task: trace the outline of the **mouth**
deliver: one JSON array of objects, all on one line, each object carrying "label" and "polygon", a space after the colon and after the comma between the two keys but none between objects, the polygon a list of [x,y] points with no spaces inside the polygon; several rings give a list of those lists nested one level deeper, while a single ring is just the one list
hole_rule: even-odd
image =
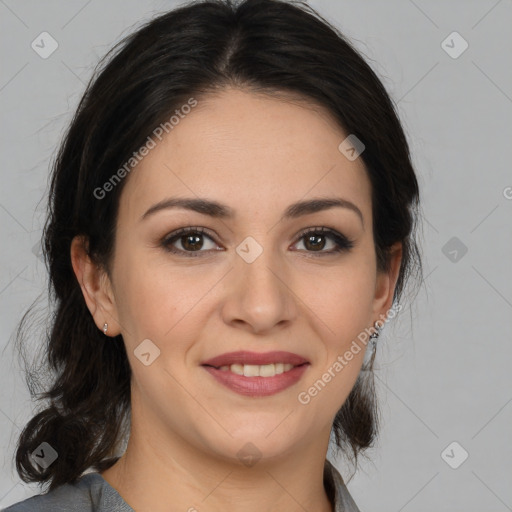
[{"label": "mouth", "polygon": [[224,386],[237,393],[246,396],[259,397],[272,395],[280,392],[297,383],[310,365],[309,361],[299,355],[287,352],[275,352],[259,353],[242,351],[224,354],[206,361],[201,364],[215,380]]},{"label": "mouth", "polygon": [[272,363],[263,365],[243,364],[239,364],[237,363],[229,365],[216,366],[204,364],[203,366],[213,368],[225,372],[230,372],[237,375],[248,377],[265,377],[263,378],[273,377],[290,371],[295,368],[310,364],[306,362],[298,365],[294,365],[290,363]]},{"label": "mouth", "polygon": [[298,366],[309,362],[306,358],[294,353],[282,351],[274,351],[262,353],[247,351],[239,351],[226,353],[220,355],[202,362],[201,365],[206,366],[211,366],[218,369],[226,366],[230,367],[234,365],[253,366],[267,366],[272,365],[280,367],[279,365],[287,365]]}]

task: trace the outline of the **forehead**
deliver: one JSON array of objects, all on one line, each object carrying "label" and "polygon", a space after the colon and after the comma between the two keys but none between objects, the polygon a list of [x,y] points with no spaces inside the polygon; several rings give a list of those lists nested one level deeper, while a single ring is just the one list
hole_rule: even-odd
[{"label": "forehead", "polygon": [[169,196],[206,197],[230,204],[235,210],[246,211],[249,216],[257,211],[284,207],[307,196],[341,196],[357,204],[365,216],[370,215],[370,184],[361,157],[351,162],[337,149],[347,135],[324,109],[252,93],[230,89],[198,100],[198,104],[173,127],[156,145],[133,169],[123,190],[119,215],[140,216],[151,205]]}]

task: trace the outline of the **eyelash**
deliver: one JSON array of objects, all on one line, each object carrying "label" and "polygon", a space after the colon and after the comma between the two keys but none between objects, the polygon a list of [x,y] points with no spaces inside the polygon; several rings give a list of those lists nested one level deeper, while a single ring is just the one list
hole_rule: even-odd
[{"label": "eyelash", "polygon": [[[300,232],[294,245],[305,237],[310,234],[322,234],[330,237],[336,245],[336,248],[329,251],[305,251],[319,257],[349,251],[354,245],[354,241],[349,239],[344,235],[332,229],[324,227],[316,227],[314,228],[308,228]],[[185,251],[175,248],[170,244],[187,234],[196,234],[205,235],[216,243],[212,236],[208,232],[205,228],[199,227],[184,227],[170,234],[162,239],[161,245],[167,252],[188,257],[200,257],[201,253],[210,252],[201,250],[195,251]]]}]

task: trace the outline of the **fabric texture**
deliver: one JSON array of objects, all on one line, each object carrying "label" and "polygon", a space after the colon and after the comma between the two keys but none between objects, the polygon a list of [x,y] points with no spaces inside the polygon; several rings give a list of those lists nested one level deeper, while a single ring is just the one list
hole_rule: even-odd
[{"label": "fabric texture", "polygon": [[[123,499],[115,489],[97,472],[84,474],[75,484],[65,484],[45,494],[37,495],[3,509],[2,512],[135,512]],[[334,505],[334,512],[360,512],[348,491],[340,474],[334,466],[326,459],[324,467],[324,485],[329,498]]]}]

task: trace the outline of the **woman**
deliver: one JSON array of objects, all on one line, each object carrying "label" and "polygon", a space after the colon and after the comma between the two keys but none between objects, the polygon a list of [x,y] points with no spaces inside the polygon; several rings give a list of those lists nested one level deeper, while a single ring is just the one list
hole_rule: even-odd
[{"label": "woman", "polygon": [[331,432],[337,447],[351,462],[376,439],[377,422],[372,369],[379,329],[394,314],[408,277],[421,275],[421,263],[414,237],[419,201],[418,186],[402,127],[383,85],[350,43],[307,5],[269,0],[247,0],[236,5],[221,0],[189,4],[152,20],[117,46],[86,90],[53,167],[49,217],[43,234],[56,310],[49,341],[48,361],[55,374],[54,384],[44,396],[50,404],[27,424],[19,440],[15,463],[23,481],[47,483],[50,491],[14,505],[5,510],[234,511],[358,511],[339,473],[326,457]]}]

